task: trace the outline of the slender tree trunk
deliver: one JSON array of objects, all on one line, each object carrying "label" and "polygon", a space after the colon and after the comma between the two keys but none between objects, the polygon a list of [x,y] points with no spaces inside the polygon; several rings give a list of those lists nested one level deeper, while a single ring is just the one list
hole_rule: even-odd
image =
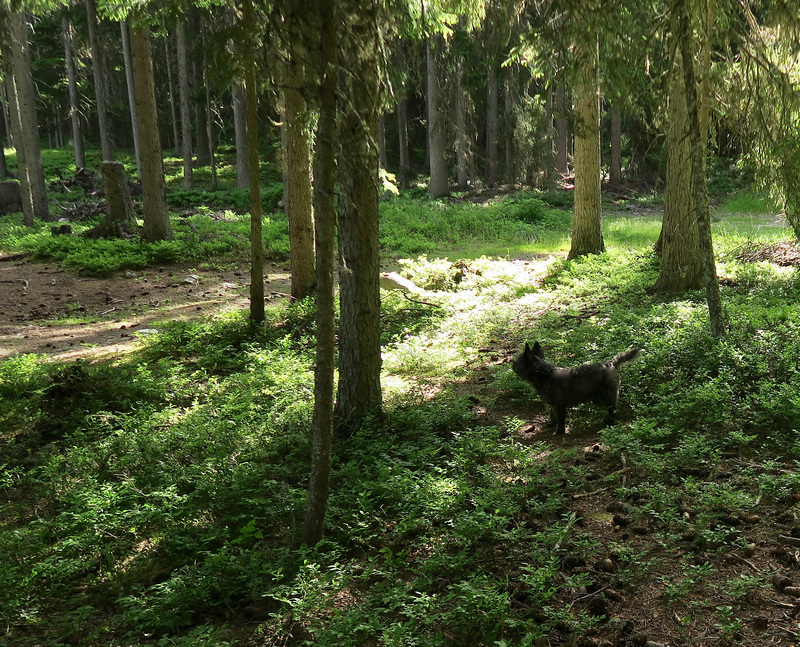
[{"label": "slender tree trunk", "polygon": [[621,129],[621,112],[619,106],[613,105],[610,107],[611,135],[611,149],[610,172],[609,180],[611,185],[615,186],[619,186],[622,182]]},{"label": "slender tree trunk", "polygon": [[310,159],[311,145],[305,100],[299,89],[299,80],[293,68],[296,64],[294,59],[287,64],[286,80],[284,92],[284,118],[286,137],[285,157],[287,170],[286,199],[286,209],[289,225],[291,277],[291,294],[294,299],[303,299],[313,293],[315,280],[314,243],[311,180],[311,163]]},{"label": "slender tree trunk", "polygon": [[171,40],[169,34],[166,34],[164,39],[165,57],[169,98],[173,137],[173,149],[176,155],[181,149],[181,144],[180,121],[178,113],[180,100],[177,98],[179,94],[176,90],[175,81],[174,63],[172,53]]},{"label": "slender tree trunk", "polygon": [[143,233],[145,239],[150,242],[174,239],[166,203],[166,190],[162,152],[158,124],[151,47],[151,36],[148,29],[133,28],[130,35],[131,58],[133,82],[133,93],[138,132],[140,139],[140,171],[142,187],[142,202],[144,226]]},{"label": "slender tree trunk", "polygon": [[34,217],[46,221],[51,220],[47,199],[41,153],[40,139],[35,100],[35,90],[32,78],[27,21],[22,11],[10,13],[11,43],[14,84],[20,120],[20,136],[16,149],[24,148],[25,167]]},{"label": "slender tree trunk", "polygon": [[183,164],[183,189],[191,189],[193,185],[192,150],[191,110],[190,105],[189,68],[187,55],[186,28],[185,23],[179,21],[176,26],[177,42],[180,107],[181,135]]},{"label": "slender tree trunk", "polygon": [[380,413],[381,403],[380,373],[381,365],[380,340],[379,242],[377,125],[380,105],[380,83],[378,71],[378,0],[349,0],[346,21],[352,34],[358,34],[358,42],[353,35],[340,45],[340,59],[353,73],[341,80],[339,184],[338,220],[340,263],[339,277],[341,321],[339,335],[339,380],[335,413],[345,433],[357,427],[370,415]]},{"label": "slender tree trunk", "polygon": [[83,142],[83,137],[80,120],[80,108],[77,84],[77,75],[74,57],[72,25],[65,14],[62,18],[62,35],[65,53],[65,60],[68,83],[68,90],[70,105],[70,114],[72,130],[74,154],[76,169],[80,169],[86,167]]},{"label": "slender tree trunk", "polygon": [[249,155],[247,143],[247,121],[246,98],[243,85],[240,81],[234,80],[231,86],[232,101],[234,118],[235,143],[236,151],[237,188],[242,189],[249,188]]},{"label": "slender tree trunk", "polygon": [[[310,437],[312,459],[308,506],[305,515],[302,542],[308,546],[314,546],[322,539],[329,495],[329,483],[333,435],[333,412],[335,357],[335,313],[334,278],[336,247],[336,218],[334,197],[337,106],[337,49],[335,28],[322,31],[320,60],[322,76],[319,92],[319,114],[314,172],[314,210],[316,245],[316,313],[317,343],[315,369],[314,408]],[[333,25],[335,18],[335,3],[331,0],[317,0],[322,24]]]},{"label": "slender tree trunk", "polygon": [[571,248],[568,257],[569,259],[588,254],[601,253],[604,249],[604,245],[601,223],[600,133],[598,63],[598,41],[595,34],[582,49],[576,86],[575,115],[575,171],[574,212]]},{"label": "slender tree trunk", "polygon": [[499,125],[498,88],[497,72],[493,61],[491,59],[488,64],[487,77],[487,112],[486,135],[486,159],[485,180],[486,186],[493,187],[498,181],[498,149]]},{"label": "slender tree trunk", "polygon": [[[256,82],[256,64],[255,59],[256,43],[252,42],[247,57],[245,75],[246,112],[249,161],[249,180],[251,219],[251,272],[250,295],[250,325],[254,328],[263,324],[265,320],[264,291],[264,250],[262,228],[262,213],[259,164],[258,133],[258,100]],[[250,24],[254,21],[252,0],[243,0],[243,16],[245,24]]]},{"label": "slender tree trunk", "polygon": [[101,146],[101,156],[103,161],[110,161],[112,157],[112,147],[106,106],[107,96],[104,71],[104,56],[102,46],[97,31],[98,22],[97,17],[96,0],[86,0],[88,30],[92,55],[92,64],[98,124]]},{"label": "slender tree trunk", "polygon": [[125,64],[126,78],[132,126],[133,140],[137,169],[137,174],[141,180],[142,172],[142,165],[140,145],[140,139],[138,130],[139,126],[139,119],[136,113],[136,108],[133,67],[131,47],[131,35],[129,25],[123,21],[120,21],[121,34],[123,54]]},{"label": "slender tree trunk", "polygon": [[437,48],[441,42],[441,37],[429,36],[427,43],[427,102],[430,172],[430,181],[428,189],[428,194],[433,197],[443,197],[449,194],[449,183],[447,165],[445,130],[445,116],[442,104]]},{"label": "slender tree trunk", "polygon": [[[702,102],[698,99],[693,57],[693,38],[690,24],[691,6],[687,0],[679,0],[678,5],[680,37],[679,44],[683,67],[683,78],[685,87],[691,148],[692,180],[703,264],[703,268],[712,334],[716,337],[723,337],[726,332],[725,320],[715,265],[705,167],[705,138],[701,132],[702,114]],[[708,19],[703,36],[704,42],[703,47],[709,47],[712,10],[709,8]]]}]

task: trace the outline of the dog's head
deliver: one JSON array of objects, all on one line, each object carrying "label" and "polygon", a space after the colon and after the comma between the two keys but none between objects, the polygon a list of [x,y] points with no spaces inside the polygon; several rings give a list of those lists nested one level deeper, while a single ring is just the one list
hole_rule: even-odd
[{"label": "dog's head", "polygon": [[531,348],[526,341],[524,350],[515,359],[512,365],[512,369],[515,374],[522,379],[530,381],[534,372],[535,374],[535,369],[545,363],[544,352],[542,347],[538,341]]}]

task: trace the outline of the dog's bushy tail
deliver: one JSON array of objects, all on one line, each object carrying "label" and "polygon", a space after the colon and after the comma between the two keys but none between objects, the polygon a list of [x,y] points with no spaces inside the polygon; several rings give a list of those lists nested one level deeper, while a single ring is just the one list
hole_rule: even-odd
[{"label": "dog's bushy tail", "polygon": [[616,367],[622,364],[635,361],[639,357],[642,352],[642,348],[634,348],[627,351],[618,354],[611,360],[611,364]]}]

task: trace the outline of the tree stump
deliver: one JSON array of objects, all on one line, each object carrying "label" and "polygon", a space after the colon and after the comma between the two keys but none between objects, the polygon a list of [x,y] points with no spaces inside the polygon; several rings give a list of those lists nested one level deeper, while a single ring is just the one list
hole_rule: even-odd
[{"label": "tree stump", "polygon": [[106,201],[106,214],[104,220],[94,228],[86,231],[83,235],[90,238],[107,238],[111,237],[126,238],[135,235],[137,231],[137,224],[132,202],[129,186],[122,162],[104,161],[101,165]]}]

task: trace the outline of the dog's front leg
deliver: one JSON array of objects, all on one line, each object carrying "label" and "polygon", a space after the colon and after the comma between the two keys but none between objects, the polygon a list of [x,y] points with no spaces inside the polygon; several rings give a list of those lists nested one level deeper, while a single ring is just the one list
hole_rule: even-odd
[{"label": "dog's front leg", "polygon": [[565,430],[566,408],[565,406],[553,406],[554,419],[556,430],[556,434],[561,435],[565,434]]}]

